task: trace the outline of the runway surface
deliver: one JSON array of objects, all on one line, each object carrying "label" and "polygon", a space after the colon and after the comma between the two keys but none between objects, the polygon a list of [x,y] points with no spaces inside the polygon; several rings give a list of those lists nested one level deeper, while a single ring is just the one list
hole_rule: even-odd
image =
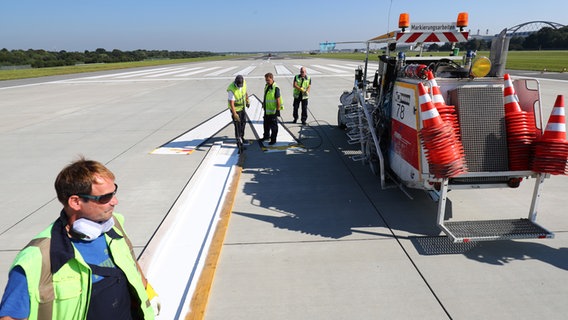
[{"label": "runway surface", "polygon": [[[180,205],[178,201],[185,198],[184,208],[193,215],[205,210],[202,198],[185,197],[184,191],[215,189],[221,198],[225,195],[219,187],[195,186],[201,169],[207,165],[211,152],[221,144],[224,156],[234,151],[233,129],[223,117],[226,111],[226,88],[237,74],[244,74],[250,93],[262,98],[265,72],[272,72],[284,95],[283,129],[298,145],[271,149],[255,141],[259,134],[254,119],[247,127],[245,137],[253,141],[242,158],[227,225],[210,290],[202,304],[207,319],[531,319],[536,318],[563,319],[568,312],[568,215],[568,178],[555,176],[545,181],[537,221],[555,233],[555,239],[504,241],[451,245],[435,226],[436,205],[423,191],[411,190],[412,200],[396,188],[381,190],[379,181],[364,164],[350,159],[360,151],[348,144],[344,132],[336,128],[337,107],[341,93],[352,88],[355,62],[315,59],[258,59],[215,61],[27,80],[0,82],[0,165],[4,170],[0,184],[0,295],[4,289],[9,268],[17,252],[34,236],[56,218],[62,206],[56,200],[53,182],[60,169],[80,155],[103,162],[115,173],[120,186],[118,211],[126,216],[126,228],[138,254],[143,254]],[[528,214],[533,183],[523,183],[519,189],[451,191],[448,197],[452,219],[520,218]],[[313,78],[307,127],[292,123],[292,78],[303,64]],[[515,76],[539,77],[544,116],[547,120],[557,94],[568,95],[568,83],[565,75],[522,72],[511,72]],[[168,265],[145,269],[158,281],[158,275],[166,274],[189,287],[192,264],[184,275]],[[161,319],[185,316],[187,301],[181,311],[178,304],[164,303]],[[198,232],[180,223],[177,227],[191,239]],[[159,294],[167,298],[170,288],[155,286]],[[176,248],[171,251],[185,257],[190,249]],[[234,168],[230,159],[224,165]],[[181,258],[175,268],[183,267]]]}]

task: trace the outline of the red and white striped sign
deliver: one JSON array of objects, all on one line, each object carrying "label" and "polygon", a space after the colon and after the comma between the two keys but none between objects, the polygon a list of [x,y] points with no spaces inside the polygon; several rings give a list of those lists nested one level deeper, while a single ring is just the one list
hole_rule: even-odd
[{"label": "red and white striped sign", "polygon": [[396,41],[400,43],[414,43],[418,42],[422,43],[429,42],[466,42],[468,38],[468,32],[450,31],[444,32],[412,32],[404,33],[400,32],[396,34]]}]

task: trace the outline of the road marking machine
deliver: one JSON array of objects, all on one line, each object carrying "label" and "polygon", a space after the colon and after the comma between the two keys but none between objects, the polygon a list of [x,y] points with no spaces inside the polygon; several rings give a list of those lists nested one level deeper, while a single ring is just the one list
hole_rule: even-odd
[{"label": "road marking machine", "polygon": [[[425,190],[438,203],[437,226],[455,242],[462,242],[507,239],[552,238],[553,234],[536,223],[537,211],[543,182],[552,175],[568,175],[568,144],[566,134],[563,96],[559,95],[547,124],[543,127],[539,81],[535,79],[521,78],[513,80],[505,71],[509,39],[505,30],[492,40],[490,57],[482,57],[471,51],[460,57],[456,48],[450,56],[422,56],[423,43],[450,42],[467,42],[468,32],[463,31],[467,24],[467,13],[460,13],[456,23],[413,25],[410,30],[409,14],[402,13],[399,20],[400,31],[388,33],[367,42],[367,56],[364,67],[356,68],[353,90],[342,93],[338,110],[338,126],[345,130],[350,143],[360,145],[361,155],[353,158],[368,164],[373,172],[378,175],[383,189],[393,185],[399,186],[403,191],[409,188]],[[527,218],[474,221],[445,221],[446,204],[449,190],[456,189],[517,188],[525,180],[534,180],[534,190]],[[369,47],[371,43],[384,43],[386,47],[373,77],[368,77]]]}]

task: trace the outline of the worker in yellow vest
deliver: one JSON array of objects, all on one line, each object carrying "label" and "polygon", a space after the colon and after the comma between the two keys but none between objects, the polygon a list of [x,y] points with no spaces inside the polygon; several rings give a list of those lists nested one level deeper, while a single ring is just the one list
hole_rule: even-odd
[{"label": "worker in yellow vest", "polygon": [[118,203],[116,196],[118,187],[113,173],[100,163],[82,158],[64,168],[56,178],[55,187],[58,199],[64,206],[59,216],[54,222],[31,241],[16,257],[10,271],[7,285],[0,306],[0,319],[59,319],[74,320],[97,319],[153,319],[159,312],[160,306],[157,295],[144,276],[137,262],[131,243],[123,229],[124,216],[114,212],[114,208]]},{"label": "worker in yellow vest", "polygon": [[246,83],[242,75],[237,75],[234,81],[227,87],[228,97],[228,108],[231,110],[233,122],[235,127],[235,135],[237,140],[237,144],[247,145],[250,143],[244,138],[246,123],[246,114],[245,107],[249,107],[250,105],[249,99],[247,93],[247,88]]},{"label": "worker in yellow vest", "polygon": [[294,77],[293,86],[293,122],[296,123],[298,119],[298,111],[301,103],[301,121],[304,126],[306,124],[309,93],[311,86],[311,78],[307,74],[305,67],[300,67],[300,74]]},{"label": "worker in yellow vest", "polygon": [[269,145],[275,145],[278,132],[278,126],[277,117],[280,116],[280,112],[283,108],[283,101],[281,96],[280,89],[274,81],[274,77],[272,73],[268,73],[264,75],[266,84],[264,90],[264,97],[263,104],[264,114],[263,125],[264,131],[262,139],[264,141],[270,139]]}]

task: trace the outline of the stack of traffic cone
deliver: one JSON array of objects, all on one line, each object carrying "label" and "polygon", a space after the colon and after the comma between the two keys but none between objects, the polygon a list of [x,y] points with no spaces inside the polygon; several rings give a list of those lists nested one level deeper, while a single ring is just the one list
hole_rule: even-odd
[{"label": "stack of traffic cone", "polygon": [[431,92],[432,96],[432,102],[438,111],[441,117],[445,122],[449,122],[452,126],[454,130],[457,137],[461,140],[459,121],[455,106],[451,105],[451,106],[446,105],[440,89],[431,70],[429,70],[427,74]]},{"label": "stack of traffic cone", "polygon": [[429,165],[429,171],[437,178],[450,178],[467,172],[462,142],[456,136],[453,127],[447,122],[443,121],[435,106],[433,104],[423,84],[419,82],[418,86],[421,117],[423,126],[419,133],[421,140],[426,151],[426,155]]},{"label": "stack of traffic cone", "polygon": [[505,82],[504,93],[504,99],[505,115],[507,131],[508,150],[509,158],[509,169],[514,171],[521,170],[530,170],[530,160],[532,157],[531,150],[533,143],[537,136],[537,129],[535,123],[534,113],[530,112],[522,111],[511,79],[509,75],[505,73],[504,78]]},{"label": "stack of traffic cone", "polygon": [[536,172],[547,173],[557,175],[568,175],[568,143],[566,133],[566,122],[564,106],[564,99],[563,95],[558,95],[552,112],[547,124],[545,131],[541,138],[535,144],[535,154],[533,162],[532,170]]}]

